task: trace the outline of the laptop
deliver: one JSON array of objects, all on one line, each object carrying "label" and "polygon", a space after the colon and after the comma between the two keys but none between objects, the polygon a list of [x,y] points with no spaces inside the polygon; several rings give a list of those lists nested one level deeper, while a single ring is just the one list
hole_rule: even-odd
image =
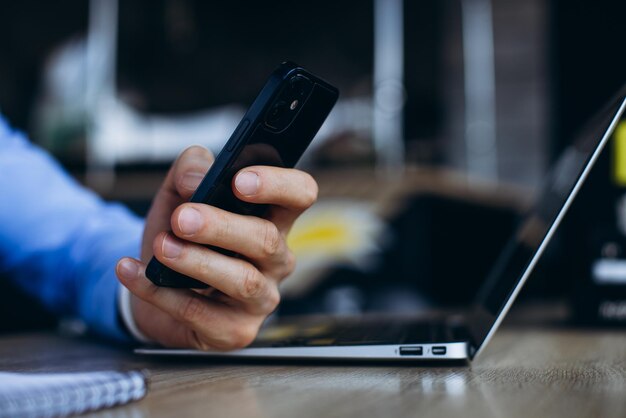
[{"label": "laptop", "polygon": [[186,349],[136,348],[135,353],[150,355],[207,356],[296,359],[339,359],[419,361],[472,360],[481,354],[495,333],[550,241],[624,113],[626,105],[626,85],[618,96],[592,120],[560,158],[551,170],[535,204],[524,217],[495,263],[481,288],[475,301],[467,310],[459,314],[422,316],[368,315],[357,317],[304,316],[280,319],[263,327],[255,341],[246,348],[230,352],[206,352]]}]

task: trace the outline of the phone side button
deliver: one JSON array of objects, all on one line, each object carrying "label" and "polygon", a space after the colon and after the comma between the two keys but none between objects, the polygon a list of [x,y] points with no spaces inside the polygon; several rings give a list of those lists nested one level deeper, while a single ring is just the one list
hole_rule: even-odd
[{"label": "phone side button", "polygon": [[230,152],[236,147],[247,128],[250,122],[246,119],[239,125],[228,144],[227,151]]}]

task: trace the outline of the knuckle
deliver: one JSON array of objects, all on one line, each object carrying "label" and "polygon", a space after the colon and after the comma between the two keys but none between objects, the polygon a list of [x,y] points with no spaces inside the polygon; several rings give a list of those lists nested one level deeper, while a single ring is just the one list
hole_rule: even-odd
[{"label": "knuckle", "polygon": [[264,257],[269,258],[273,257],[278,254],[281,247],[282,241],[282,237],[277,227],[274,223],[267,221],[264,225],[262,233],[263,237],[263,241],[262,248]]},{"label": "knuckle", "polygon": [[214,269],[211,262],[211,257],[207,255],[202,255],[197,262],[196,266],[198,274],[198,278],[209,277]]},{"label": "knuckle", "polygon": [[317,201],[319,193],[319,188],[317,183],[311,175],[305,172],[305,176],[304,199],[304,207],[307,208],[313,205]]},{"label": "knuckle", "polygon": [[250,324],[246,324],[234,328],[231,335],[230,344],[233,349],[243,348],[247,346],[252,343],[256,336],[257,332],[257,328],[250,325]]},{"label": "knuckle", "polygon": [[255,299],[259,297],[263,291],[264,284],[263,280],[260,275],[256,270],[256,269],[250,266],[244,266],[241,277],[242,277],[240,289],[240,297],[244,300],[248,300]]},{"label": "knuckle", "polygon": [[293,273],[296,267],[297,262],[295,254],[290,250],[288,250],[286,255],[284,265],[284,274],[283,278],[288,276]]},{"label": "knuckle", "polygon": [[188,297],[185,301],[181,303],[179,310],[179,315],[182,320],[186,322],[191,323],[197,322],[202,313],[204,309],[204,304],[199,298],[195,297]]},{"label": "knuckle", "polygon": [[269,293],[267,299],[267,309],[266,309],[268,313],[272,312],[277,308],[280,303],[281,299],[280,293],[276,287],[274,287]]},{"label": "knuckle", "polygon": [[228,332],[224,332],[214,336],[211,340],[211,347],[220,350],[231,350],[243,348],[250,344],[256,336],[256,331],[251,329],[247,323],[242,325],[236,325],[231,327]]},{"label": "knuckle", "polygon": [[218,242],[222,242],[228,238],[232,234],[232,230],[233,226],[231,221],[228,216],[224,213],[217,213],[211,223],[210,229]]},{"label": "knuckle", "polygon": [[214,336],[212,339],[212,345],[215,349],[220,350],[231,350],[237,348],[234,339],[232,335],[232,331],[220,334],[219,336]]}]

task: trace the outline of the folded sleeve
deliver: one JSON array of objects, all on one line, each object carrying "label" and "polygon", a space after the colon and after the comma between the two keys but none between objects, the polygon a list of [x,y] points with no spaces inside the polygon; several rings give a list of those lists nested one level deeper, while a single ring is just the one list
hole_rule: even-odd
[{"label": "folded sleeve", "polygon": [[50,155],[29,142],[21,133],[11,130],[0,116],[0,250],[0,271],[28,293],[37,297],[52,311],[60,315],[79,316],[93,331],[121,341],[129,338],[119,322],[117,295],[120,287],[114,272],[116,261],[123,256],[139,257],[143,221],[121,205],[106,202],[71,178]]}]

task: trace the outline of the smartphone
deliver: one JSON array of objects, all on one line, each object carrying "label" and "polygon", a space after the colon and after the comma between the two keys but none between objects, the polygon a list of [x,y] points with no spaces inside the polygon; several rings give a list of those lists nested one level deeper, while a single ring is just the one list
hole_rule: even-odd
[{"label": "smartphone", "polygon": [[[265,165],[289,168],[294,167],[315,136],[336,102],[339,94],[338,89],[293,63],[285,62],[273,72],[221,151],[191,198],[191,202],[203,203],[242,215],[262,216],[267,209],[267,205],[253,204],[239,200],[232,191],[233,176],[244,167],[256,165]],[[155,285],[167,287],[186,288],[207,288],[206,284],[170,269],[153,257],[146,268],[146,275]],[[236,257],[236,253],[212,247],[208,247],[225,254]]]}]

